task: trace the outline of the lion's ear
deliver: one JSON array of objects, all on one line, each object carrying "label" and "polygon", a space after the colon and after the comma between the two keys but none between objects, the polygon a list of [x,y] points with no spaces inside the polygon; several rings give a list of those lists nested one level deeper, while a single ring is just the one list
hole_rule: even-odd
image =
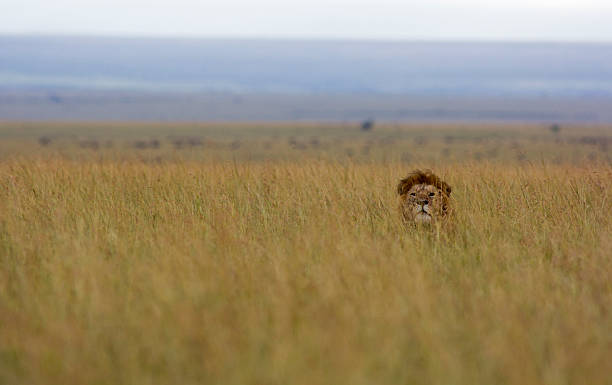
[{"label": "lion's ear", "polygon": [[450,196],[452,191],[451,187],[445,184],[439,187],[438,188],[440,192],[441,193],[447,195],[445,196]]}]

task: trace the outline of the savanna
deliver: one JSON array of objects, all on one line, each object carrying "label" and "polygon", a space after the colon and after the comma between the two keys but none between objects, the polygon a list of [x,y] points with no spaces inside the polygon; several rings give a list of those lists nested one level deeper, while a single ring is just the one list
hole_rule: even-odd
[{"label": "savanna", "polygon": [[[0,127],[0,383],[13,384],[501,384],[611,384],[612,375],[612,130],[603,126],[564,126],[553,131],[546,125],[416,125],[378,124],[368,133],[351,124],[273,123],[244,124],[2,123]],[[406,227],[397,208],[397,184],[411,169],[431,169],[452,186],[453,226]]]}]

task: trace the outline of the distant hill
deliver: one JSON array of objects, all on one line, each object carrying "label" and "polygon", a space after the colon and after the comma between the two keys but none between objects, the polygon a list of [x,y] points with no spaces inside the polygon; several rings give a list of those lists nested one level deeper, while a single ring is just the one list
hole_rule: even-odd
[{"label": "distant hill", "polygon": [[350,93],[399,94],[436,96],[538,96],[561,97],[612,96],[612,44],[532,43],[371,42],[351,41],[154,39],[79,37],[6,37],[0,37],[0,88],[45,88],[193,92],[286,93]]},{"label": "distant hill", "polygon": [[0,36],[0,120],[247,120],[467,120],[612,122],[612,44],[543,43],[406,42],[162,39],[75,37],[26,37]]}]

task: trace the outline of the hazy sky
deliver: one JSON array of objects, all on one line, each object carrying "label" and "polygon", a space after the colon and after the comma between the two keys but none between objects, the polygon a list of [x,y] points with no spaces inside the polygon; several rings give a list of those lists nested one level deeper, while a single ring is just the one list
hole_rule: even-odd
[{"label": "hazy sky", "polygon": [[71,34],[159,36],[317,38],[398,39],[462,39],[547,40],[577,40],[612,41],[612,0],[354,0],[228,0],[220,1],[172,0],[0,0],[0,34]]}]

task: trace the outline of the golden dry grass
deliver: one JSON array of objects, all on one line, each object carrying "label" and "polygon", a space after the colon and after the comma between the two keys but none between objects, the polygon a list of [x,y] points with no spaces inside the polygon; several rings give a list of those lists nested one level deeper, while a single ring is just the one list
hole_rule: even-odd
[{"label": "golden dry grass", "polygon": [[[4,137],[4,146],[21,141],[20,151],[6,152],[0,163],[0,383],[18,384],[458,384],[610,384],[612,376],[612,169],[608,149],[597,149],[597,159],[588,157],[593,145],[579,142],[533,141],[522,131],[498,146],[519,142],[527,158],[501,155],[475,163],[470,147],[480,145],[433,137],[423,146],[467,148],[465,157],[446,161],[438,153],[429,161],[401,161],[401,153],[425,151],[418,143],[400,138],[378,158],[334,152],[333,148],[294,150],[281,133],[266,159],[252,159],[264,138],[245,137],[233,156],[229,147],[174,150],[163,147],[135,153],[133,149],[84,149],[66,144],[39,148],[34,137]],[[452,229],[404,229],[396,211],[395,185],[400,177],[414,167],[431,167],[454,187],[455,221]],[[343,138],[340,147],[360,146],[359,136]],[[238,140],[231,136],[215,139],[220,143]]]}]

